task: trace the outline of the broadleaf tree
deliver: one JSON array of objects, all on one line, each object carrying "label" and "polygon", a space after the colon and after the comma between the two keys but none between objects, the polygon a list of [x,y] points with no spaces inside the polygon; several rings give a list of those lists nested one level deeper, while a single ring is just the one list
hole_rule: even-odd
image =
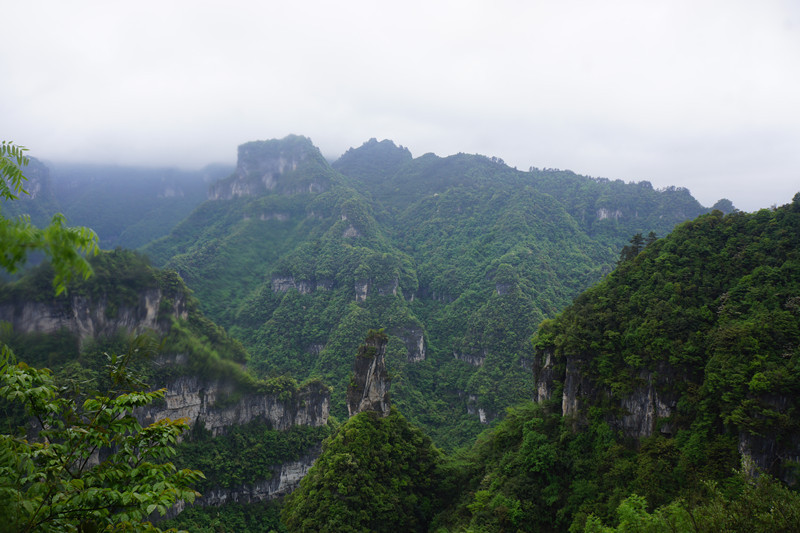
[{"label": "broadleaf tree", "polygon": [[91,229],[83,227],[67,227],[65,217],[59,213],[54,215],[49,225],[44,228],[35,227],[28,216],[9,218],[2,216],[2,202],[16,200],[20,194],[26,194],[24,187],[26,179],[22,170],[29,160],[24,154],[27,149],[3,140],[0,146],[0,268],[10,273],[16,272],[25,262],[30,253],[36,251],[43,252],[53,265],[55,273],[54,286],[57,295],[64,292],[68,283],[76,274],[86,278],[91,274],[91,268],[86,258],[87,255],[94,255],[99,251],[97,235]]},{"label": "broadleaf tree", "polygon": [[[84,394],[78,388],[61,386],[49,370],[33,368],[17,360],[8,346],[0,344],[0,404],[10,412],[24,412],[22,427],[14,428],[13,418],[6,419],[0,440],[0,530],[17,532],[108,531],[161,531],[145,520],[153,513],[163,514],[178,500],[193,501],[197,493],[190,487],[203,477],[200,472],[187,469],[179,470],[167,460],[172,455],[179,436],[187,427],[185,420],[162,420],[143,428],[133,414],[134,409],[163,398],[165,389],[145,393],[142,383],[128,371],[128,362],[141,352],[147,352],[152,344],[141,338],[132,343],[128,352],[121,357],[109,356],[109,370],[113,385],[109,391]],[[0,214],[0,268],[12,273],[24,264],[30,251],[41,251],[50,259],[55,273],[54,290],[62,293],[75,273],[87,278],[92,272],[86,256],[98,252],[97,236],[90,229],[65,227],[63,215],[56,215],[50,225],[43,229],[35,228],[26,217],[7,219]],[[23,168],[27,163],[23,148],[4,141],[0,147],[0,200],[12,201],[25,192]]]}]

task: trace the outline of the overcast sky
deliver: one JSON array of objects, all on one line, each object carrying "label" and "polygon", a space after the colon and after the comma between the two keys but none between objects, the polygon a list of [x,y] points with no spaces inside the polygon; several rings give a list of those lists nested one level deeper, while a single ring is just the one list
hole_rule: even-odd
[{"label": "overcast sky", "polygon": [[77,161],[198,168],[212,162],[234,162],[239,143],[296,134],[309,136],[327,157],[334,157],[374,136],[408,147],[415,157],[430,151],[442,156],[463,152],[496,156],[523,170],[531,166],[563,168],[591,176],[687,187],[707,207],[723,196],[745,211],[787,203],[800,188],[800,3],[796,0],[467,1],[236,1],[16,1],[2,4],[3,29],[0,36],[0,137],[25,145],[33,156],[52,161]]}]

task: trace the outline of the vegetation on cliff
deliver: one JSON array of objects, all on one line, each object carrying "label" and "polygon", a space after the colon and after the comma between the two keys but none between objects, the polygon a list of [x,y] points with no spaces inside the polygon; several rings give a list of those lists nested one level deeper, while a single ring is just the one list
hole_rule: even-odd
[{"label": "vegetation on cliff", "polygon": [[506,408],[532,396],[530,338],[541,319],[551,317],[614,266],[618,251],[634,232],[666,234],[675,223],[706,211],[683,189],[656,191],[650,185],[588,178],[566,171],[514,170],[496,159],[464,154],[443,158],[430,154],[416,158],[390,141],[369,141],[329,166],[307,138],[292,136],[287,139],[243,144],[236,172],[213,187],[212,196],[168,236],[143,248],[156,264],[175,269],[197,295],[205,313],[241,340],[251,354],[251,367],[261,375],[290,373],[300,379],[317,376],[334,386],[332,413],[344,417],[349,360],[365,330],[383,327],[389,336],[387,366],[395,384],[394,404],[446,448],[466,443]]},{"label": "vegetation on cliff", "polygon": [[[518,407],[459,458],[457,503],[439,515],[435,524],[455,530],[603,531],[601,523],[650,531],[762,530],[768,522],[789,532],[800,526],[800,498],[782,483],[796,486],[799,429],[797,423],[800,348],[800,313],[796,302],[800,289],[800,194],[789,205],[752,214],[715,212],[679,226],[674,232],[634,253],[626,252],[618,268],[555,318],[542,323],[535,339],[538,382],[551,388],[540,403]],[[766,504],[772,496],[780,500],[773,505]]]},{"label": "vegetation on cliff", "polygon": [[[292,137],[287,146],[248,144],[246,163],[169,236],[146,249],[180,273],[153,270],[140,255],[119,251],[101,255],[93,262],[101,286],[78,284],[69,296],[104,301],[110,318],[136,302],[137,291],[155,289],[167,298],[159,315],[171,354],[197,354],[197,371],[238,376],[244,386],[291,394],[297,379],[321,378],[334,386],[334,412],[343,417],[352,356],[365,331],[384,327],[386,361],[396,407],[385,419],[368,412],[355,415],[326,440],[319,461],[285,505],[280,525],[272,504],[250,513],[229,505],[217,516],[195,509],[185,516],[193,528],[257,530],[256,515],[274,528],[295,531],[385,530],[446,531],[660,531],[800,529],[800,499],[795,491],[799,448],[800,350],[800,193],[788,206],[752,213],[714,211],[671,229],[675,222],[706,212],[684,189],[653,190],[651,186],[582,177],[567,171],[511,169],[495,159],[461,154],[445,159],[429,154],[416,159],[391,143],[370,141],[329,167],[306,138]],[[328,433],[328,428],[303,428],[281,433],[253,425],[213,438],[198,427],[181,447],[188,464],[201,463],[212,473],[208,487],[247,484],[271,473],[272,462],[296,459]],[[5,339],[77,376],[99,361],[106,347],[79,342],[63,332],[46,339],[5,334]],[[52,279],[44,267],[2,290],[9,302],[50,290]],[[444,456],[425,433],[451,450],[470,441],[494,416],[501,419],[470,446]],[[269,381],[259,381],[241,369],[243,362]],[[181,275],[201,298],[194,302]],[[229,331],[204,318],[200,308]]]},{"label": "vegetation on cliff", "polygon": [[[145,385],[127,366],[135,352],[110,356],[108,367],[111,386],[102,392],[83,389],[86,384],[76,380],[70,383],[71,387],[59,386],[48,369],[39,370],[17,360],[9,346],[0,341],[0,412],[4,413],[0,443],[0,510],[3,531],[97,531],[101,530],[160,531],[144,520],[156,510],[162,515],[178,500],[192,501],[196,493],[189,487],[203,475],[193,470],[177,470],[167,459],[173,452],[172,446],[186,426],[180,421],[162,420],[143,428],[131,411],[163,397],[165,391],[141,392]],[[30,220],[23,217],[11,220],[0,216],[0,266],[10,272],[25,262],[30,251],[43,250],[51,259],[53,285],[57,294],[64,292],[66,283],[77,272],[87,277],[92,271],[83,254],[96,251],[96,236],[88,229],[63,227],[63,217],[55,217],[51,225],[41,230],[30,225]],[[0,150],[0,197],[11,201],[24,192],[25,177],[21,169],[27,162],[22,149],[4,141]]]},{"label": "vegetation on cliff", "polygon": [[[597,393],[586,397],[582,412],[594,405],[613,415],[619,400],[646,386],[648,378],[655,386],[655,393],[672,407],[658,417],[659,432],[673,437],[679,459],[690,465],[702,465],[716,472],[712,455],[726,449],[735,454],[737,446],[774,475],[784,475],[797,455],[800,337],[800,194],[788,205],[751,214],[735,213],[724,216],[718,211],[680,225],[672,234],[651,244],[578,299],[557,318],[542,324],[535,341],[539,352],[552,354],[554,367],[574,360]],[[769,461],[759,459],[765,451],[764,437],[776,446]]]},{"label": "vegetation on cliff", "polygon": [[364,412],[354,416],[339,428],[336,433],[324,442],[322,454],[297,489],[287,499],[282,514],[285,523],[291,532],[332,532],[349,531],[370,532],[425,531],[437,504],[440,453],[422,431],[412,425],[394,409],[388,416],[384,417],[375,412]]}]

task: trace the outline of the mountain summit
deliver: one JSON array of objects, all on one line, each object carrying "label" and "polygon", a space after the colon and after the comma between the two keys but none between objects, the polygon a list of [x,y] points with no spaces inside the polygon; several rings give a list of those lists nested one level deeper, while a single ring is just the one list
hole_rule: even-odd
[{"label": "mountain summit", "polygon": [[279,140],[257,141],[249,142],[239,146],[236,170],[231,176],[214,184],[209,191],[209,198],[213,200],[275,193],[288,195],[303,192],[315,193],[327,190],[330,186],[329,178],[323,172],[315,171],[315,165],[321,170],[328,165],[319,151],[307,137],[291,135]]}]

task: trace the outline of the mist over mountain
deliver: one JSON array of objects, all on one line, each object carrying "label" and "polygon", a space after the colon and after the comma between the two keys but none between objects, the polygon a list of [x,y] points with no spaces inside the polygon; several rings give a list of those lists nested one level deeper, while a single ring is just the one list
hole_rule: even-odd
[{"label": "mist over mountain", "polygon": [[75,223],[94,224],[104,246],[141,243],[139,254],[117,248],[94,259],[95,277],[74,287],[69,297],[49,298],[51,271],[43,264],[15,282],[0,285],[0,317],[11,324],[1,338],[32,363],[53,365],[61,376],[98,379],[100,355],[148,328],[163,338],[164,355],[135,367],[142,377],[167,388],[165,402],[139,413],[141,420],[188,417],[193,428],[178,448],[176,464],[208,473],[195,506],[176,506],[164,524],[202,531],[224,518],[235,531],[288,528],[292,531],[323,531],[326,523],[355,524],[365,530],[467,531],[595,531],[604,524],[652,523],[655,531],[690,522],[712,530],[757,530],[767,502],[783,514],[763,521],[792,531],[800,500],[794,491],[800,439],[794,415],[800,323],[797,315],[798,199],[780,208],[742,214],[725,198],[705,208],[686,189],[589,177],[558,169],[515,169],[496,158],[473,154],[415,156],[392,141],[372,139],[329,163],[307,137],[296,136],[241,144],[236,168],[212,167],[201,172],[69,165],[54,171],[36,160],[30,164],[30,198],[2,206],[46,220],[53,209],[71,210]]},{"label": "mist over mountain", "polygon": [[235,173],[211,186],[210,198],[167,236],[143,248],[156,264],[177,270],[199,297],[206,312],[241,338],[253,355],[252,368],[266,374],[290,373],[300,378],[318,375],[334,385],[333,413],[344,417],[344,399],[350,358],[364,330],[383,328],[391,335],[386,360],[395,377],[394,397],[407,416],[428,428],[442,445],[462,443],[509,406],[532,395],[530,338],[541,319],[552,316],[575,296],[612,269],[620,250],[635,233],[667,233],[676,223],[708,211],[684,189],[655,190],[647,183],[628,184],[551,169],[519,171],[494,158],[464,154],[442,158],[430,153],[414,159],[408,150],[389,141],[370,140],[329,165],[308,138],[293,136],[283,139],[242,144]]}]

